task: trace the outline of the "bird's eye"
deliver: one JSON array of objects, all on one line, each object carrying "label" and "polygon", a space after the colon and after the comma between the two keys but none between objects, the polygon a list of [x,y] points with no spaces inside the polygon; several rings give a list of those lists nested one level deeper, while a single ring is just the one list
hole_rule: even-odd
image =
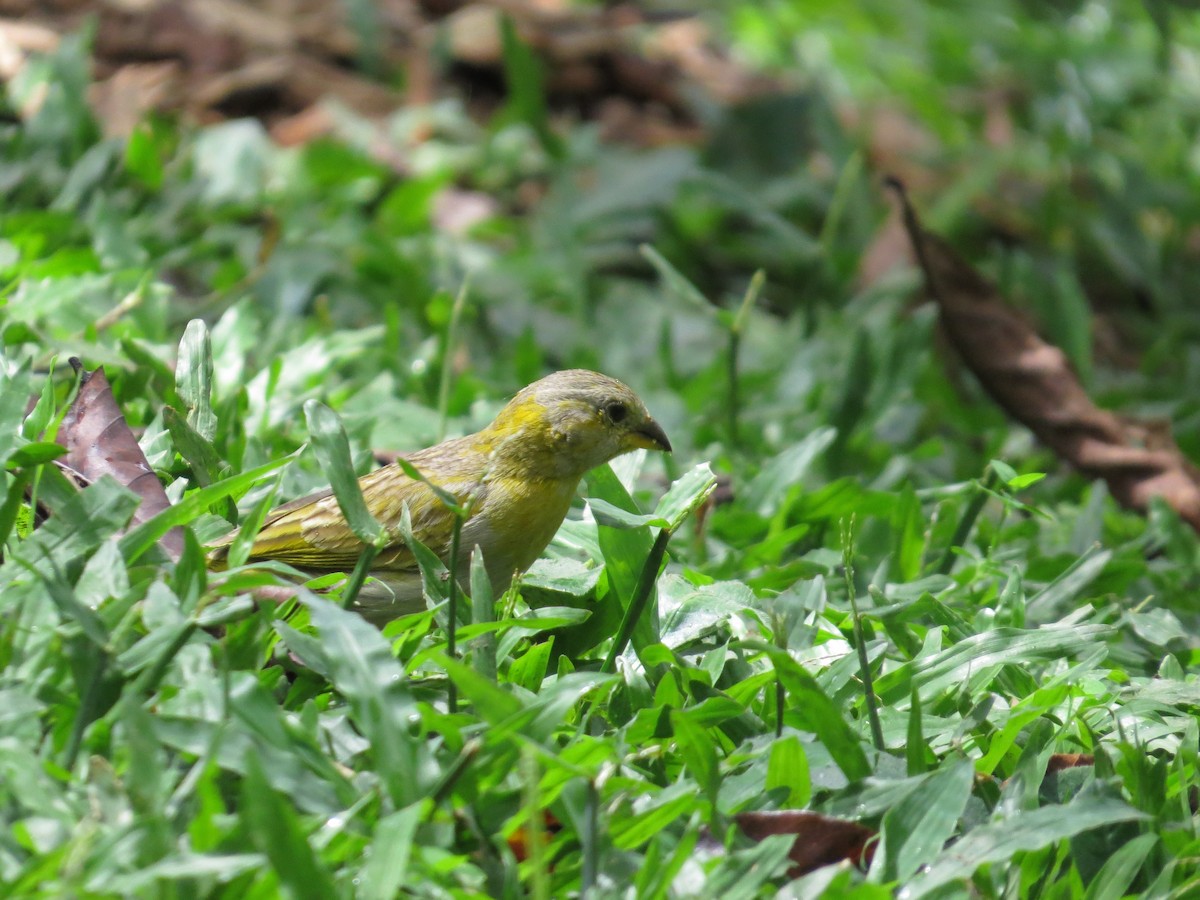
[{"label": "bird's eye", "polygon": [[610,420],[614,423],[619,423],[625,419],[627,414],[627,409],[624,403],[618,402],[611,402],[605,406],[605,411]]}]

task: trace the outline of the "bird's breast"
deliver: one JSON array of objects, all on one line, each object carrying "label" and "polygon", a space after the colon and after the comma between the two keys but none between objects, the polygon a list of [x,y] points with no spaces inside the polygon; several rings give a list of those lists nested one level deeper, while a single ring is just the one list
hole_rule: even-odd
[{"label": "bird's breast", "polygon": [[578,484],[578,479],[531,480],[514,477],[500,477],[489,481],[481,498],[482,508],[463,526],[462,543],[465,552],[476,546],[481,548],[493,588],[498,592],[506,588],[514,572],[522,571],[535,561],[554,536],[566,515]]}]

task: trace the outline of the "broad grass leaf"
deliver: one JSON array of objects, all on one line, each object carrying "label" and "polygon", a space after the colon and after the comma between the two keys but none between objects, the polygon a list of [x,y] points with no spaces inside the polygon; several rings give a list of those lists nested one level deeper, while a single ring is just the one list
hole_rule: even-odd
[{"label": "broad grass leaf", "polygon": [[58,571],[46,572],[44,565],[40,571],[22,557],[18,556],[15,560],[17,565],[24,565],[34,574],[39,577],[45,594],[50,598],[64,621],[74,622],[97,648],[106,648],[109,641],[109,634],[103,623],[94,611],[80,603],[71,587]]},{"label": "broad grass leaf", "polygon": [[548,639],[534,644],[523,654],[512,661],[508,674],[508,681],[524,688],[532,693],[538,692],[546,675],[548,665],[553,649],[554,640],[552,636]]},{"label": "broad grass leaf", "polygon": [[[555,599],[560,599],[564,596],[579,599],[588,597],[595,589],[602,570],[597,566],[575,560],[565,559],[540,559],[526,572],[522,575],[520,584],[524,596],[527,592],[536,596],[541,592]],[[547,605],[542,603],[530,605]]]},{"label": "broad grass leaf", "polygon": [[163,625],[150,630],[136,642],[126,649],[118,656],[116,661],[121,672],[131,677],[144,671],[161,659],[169,650],[188,638],[193,633],[193,626],[187,622],[179,622],[173,625]]},{"label": "broad grass leaf", "polygon": [[662,643],[673,649],[680,647],[703,636],[753,606],[755,601],[754,593],[741,582],[733,581],[694,586],[678,575],[664,575],[659,584],[661,613]]},{"label": "broad grass leaf", "polygon": [[[1160,835],[1151,833],[1139,835],[1115,850],[1089,884],[1084,900],[1118,900],[1126,894],[1153,851],[1162,839]],[[1154,896],[1152,892],[1144,896]]]},{"label": "broad grass leaf", "polygon": [[792,513],[802,521],[838,520],[854,514],[860,517],[877,516],[883,518],[890,517],[895,509],[895,495],[890,492],[866,489],[859,477],[846,477],[814,488],[811,492],[806,492],[793,504]]},{"label": "broad grass leaf", "polygon": [[[639,867],[633,884],[634,896],[641,897],[664,898],[671,896],[670,890],[680,872],[692,858],[700,836],[700,829],[687,829],[679,836],[669,830],[654,836],[646,847],[643,865]],[[664,853],[670,853],[664,861]]]},{"label": "broad grass leaf", "polygon": [[141,376],[148,381],[157,395],[161,397],[166,405],[182,408],[186,405],[179,396],[175,384],[175,370],[143,340],[135,338],[123,338],[120,343],[120,348],[123,355],[136,366]]},{"label": "broad grass leaf", "polygon": [[787,693],[787,714],[799,728],[814,733],[829,752],[835,762],[849,780],[854,781],[871,775],[871,768],[858,736],[845,721],[839,708],[833,703],[814,678],[785,652],[770,647],[768,654]]},{"label": "broad grass leaf", "polygon": [[600,498],[593,497],[588,499],[588,505],[597,524],[610,528],[625,530],[633,530],[650,527],[668,527],[668,520],[658,515],[642,514],[630,512],[620,508]]},{"label": "broad grass leaf", "polygon": [[940,854],[928,868],[913,878],[906,888],[908,896],[915,898],[927,896],[947,884],[968,879],[980,866],[1010,860],[1018,852],[1036,850],[1089,830],[1112,824],[1145,820],[1147,816],[1122,800],[1096,792],[1084,791],[1069,804],[1044,807],[1018,812],[974,829]]},{"label": "broad grass leaf", "polygon": [[67,452],[65,447],[51,442],[33,442],[24,444],[16,449],[9,455],[6,465],[10,470],[16,468],[38,466],[59,458]]},{"label": "broad grass leaf", "polygon": [[898,580],[908,583],[919,577],[924,551],[924,523],[921,516],[921,505],[910,482],[906,482],[900,493],[892,521],[895,538],[894,558],[896,563]]},{"label": "broad grass leaf", "polygon": [[656,797],[648,798],[636,813],[616,819],[610,825],[611,838],[615,847],[624,850],[630,850],[641,846],[681,817],[689,814],[698,807],[698,799],[693,783],[681,782],[661,792]]},{"label": "broad grass leaf", "polygon": [[203,202],[218,208],[225,204],[257,204],[268,182],[269,167],[277,153],[261,123],[254,119],[243,118],[214,125],[200,131],[191,147],[191,161],[194,168],[195,188],[201,192]]},{"label": "broad grass leaf", "polygon": [[[866,413],[868,396],[876,375],[876,355],[873,351],[870,331],[865,327],[856,329],[853,345],[842,377],[834,379],[837,393],[828,423],[835,429],[837,436],[834,446],[842,449]],[[841,457],[841,453],[835,453],[835,457]]]},{"label": "broad grass leaf", "polygon": [[247,873],[262,869],[268,862],[266,855],[261,853],[192,853],[184,852],[177,855],[169,856],[143,867],[132,873],[117,875],[106,881],[105,888],[126,896],[146,894],[151,896],[163,890],[163,884],[180,883],[190,885],[198,881],[209,882],[224,885]]},{"label": "broad grass leaf", "polygon": [[253,752],[246,761],[246,774],[242,782],[240,811],[245,825],[246,837],[262,850],[281,886],[286,887],[289,893],[300,900],[320,900],[337,895],[333,880],[327,868],[317,855],[309,834],[291,804],[283,799],[269,783],[264,771],[264,762]]},{"label": "broad grass leaf", "polygon": [[397,525],[397,530],[406,547],[414,554],[421,575],[424,594],[428,602],[435,604],[444,603],[448,595],[449,570],[439,557],[413,533],[411,525],[411,515],[407,502],[402,506],[400,519]]},{"label": "broad grass leaf", "polygon": [[[707,169],[699,169],[693,181],[713,194],[715,199],[728,209],[743,217],[770,238],[780,243],[793,260],[805,262],[816,261],[822,254],[819,242],[804,229],[777,211],[764,198],[760,190],[752,189],[723,173]],[[763,149],[763,141],[756,141],[757,148]]]},{"label": "broad grass leaf", "polygon": [[730,900],[751,900],[761,895],[760,891],[771,879],[779,877],[790,868],[790,854],[797,841],[790,835],[772,835],[763,838],[749,847],[731,851],[707,871],[702,896],[706,898],[726,898]]},{"label": "broad grass leaf", "polygon": [[772,515],[783,501],[790,489],[802,480],[817,457],[833,443],[837,433],[833,428],[823,427],[814,430],[798,443],[786,449],[765,465],[746,487],[740,498],[740,503],[764,517]]},{"label": "broad grass leaf", "polygon": [[519,698],[504,690],[491,680],[482,676],[472,669],[448,657],[442,657],[439,661],[462,694],[464,698],[474,705],[477,715],[495,727],[505,725],[524,711],[525,706]]},{"label": "broad grass leaf", "polygon": [[[556,643],[560,652],[574,659],[617,633],[622,617],[622,611],[615,595],[609,591],[600,601],[595,598],[603,571],[603,567],[567,559],[541,559],[519,581],[520,595],[539,618],[543,615],[542,609],[569,605],[586,614],[583,627],[565,628],[556,635]],[[502,642],[499,656],[503,658],[507,634]]]},{"label": "broad grass leaf", "polygon": [[386,535],[383,527],[368,510],[351,458],[348,438],[339,417],[328,407],[314,400],[308,400],[303,407],[310,435],[324,474],[329,481],[341,511],[352,531],[364,544],[373,545],[383,542]]},{"label": "broad grass leaf", "polygon": [[1113,557],[1113,551],[1092,548],[1036,595],[1027,601],[1027,608],[1036,610],[1042,615],[1057,613],[1077,598],[1080,593],[1090,584],[1097,579]]},{"label": "broad grass leaf", "polygon": [[207,586],[207,570],[204,552],[191,529],[184,531],[184,543],[183,552],[175,567],[172,579],[172,585],[176,595],[185,609],[192,610],[203,595]]},{"label": "broad grass leaf", "polygon": [[570,673],[558,676],[545,684],[539,693],[527,700],[520,699],[461,663],[443,655],[438,659],[464,696],[474,704],[478,715],[491,724],[488,734],[489,740],[504,740],[516,732],[536,741],[544,741],[562,725],[569,711],[581,698],[601,685],[615,683],[616,676],[585,672]]},{"label": "broad grass leaf", "polygon": [[905,745],[907,775],[912,776],[919,776],[929,769],[929,748],[924,736],[922,708],[919,693],[914,689],[911,694]]},{"label": "broad grass leaf", "polygon": [[90,556],[74,586],[74,591],[79,602],[90,608],[95,609],[111,598],[124,598],[130,590],[129,573],[124,564],[119,551],[118,540],[115,535],[108,539]]},{"label": "broad grass leaf", "polygon": [[880,826],[880,843],[872,864],[871,878],[878,881],[905,881],[939,854],[944,844],[954,835],[970,794],[976,771],[970,760],[958,760],[928,775],[919,787],[886,812]]},{"label": "broad grass leaf", "polygon": [[187,420],[171,407],[164,407],[163,412],[163,422],[169,433],[176,450],[191,466],[197,481],[202,486],[207,486],[230,474],[230,468],[222,459],[211,442],[191,426]]},{"label": "broad grass leaf", "polygon": [[[1109,491],[1105,482],[1097,479],[1089,486],[1082,504],[1073,522],[1068,550],[1078,556],[1082,556],[1103,539],[1105,514],[1110,505]],[[1153,503],[1149,515],[1153,519]]]},{"label": "broad grass leaf", "polygon": [[[644,562],[649,554],[653,541],[648,528],[626,529],[598,527],[598,536],[610,589],[615,593],[623,610],[627,606],[635,592]],[[638,507],[607,464],[592,470],[587,477],[589,494],[627,512],[639,515]],[[640,617],[633,633],[633,642],[636,649],[661,641],[656,604],[651,604],[647,614]]]},{"label": "broad grass leaf", "polygon": [[[496,622],[495,600],[481,549],[477,545],[471,552],[470,573],[471,623],[478,625],[490,626]],[[470,640],[471,661],[475,669],[484,677],[495,680],[497,676],[497,643],[493,632],[488,631]],[[469,639],[460,629],[459,638],[465,641]]]},{"label": "broad grass leaf", "polygon": [[686,710],[671,710],[670,717],[677,748],[687,769],[711,804],[715,805],[717,792],[720,786],[720,776],[716,745],[706,729],[691,719]]},{"label": "broad grass leaf", "polygon": [[687,517],[703,504],[716,488],[717,480],[707,463],[701,463],[673,482],[665,494],[659,499],[654,516],[666,524],[661,527],[666,527],[670,532],[675,532]]},{"label": "broad grass leaf", "polygon": [[19,544],[11,559],[0,568],[0,584],[18,577],[17,560],[21,561],[47,576],[61,576],[71,583],[77,578],[87,557],[128,524],[140,502],[138,497],[109,476],[104,476],[99,481],[76,493],[30,536]]},{"label": "broad grass leaf", "polygon": [[1010,572],[997,600],[995,620],[997,625],[1024,628],[1026,624],[1026,600],[1020,571],[1015,566]]},{"label": "broad grass leaf", "polygon": [[944,691],[992,668],[1007,664],[1025,665],[1037,662],[1049,663],[1067,656],[1087,653],[1113,633],[1113,628],[1105,625],[1052,625],[1030,630],[1003,628],[968,636],[944,651],[912,660],[880,676],[874,684],[881,703],[887,704],[902,703],[916,687],[927,702],[931,702]]},{"label": "broad grass leaf", "polygon": [[211,340],[206,323],[200,319],[192,319],[186,326],[180,345],[176,374],[176,390],[186,406],[186,422],[206,442],[211,442],[216,435],[217,421],[212,406],[213,364]]},{"label": "broad grass leaf", "polygon": [[570,672],[557,676],[546,683],[520,719],[509,723],[500,733],[517,728],[526,736],[536,741],[546,742],[563,726],[575,705],[586,696],[618,682],[618,677],[591,672]]},{"label": "broad grass leaf", "polygon": [[156,122],[144,119],[131,132],[126,143],[123,161],[125,170],[153,190],[158,190],[162,185],[164,172],[163,157],[169,153],[170,134],[162,127],[158,127]]},{"label": "broad grass leaf", "polygon": [[[1007,720],[999,729],[991,734],[984,756],[976,761],[976,770],[984,774],[992,774],[1012,749],[1019,738],[1023,738],[1026,743],[1028,739],[1025,733],[1031,724],[1040,717],[1057,709],[1070,695],[1070,688],[1065,684],[1047,685],[1010,706]],[[1077,677],[1083,677],[1094,670],[1096,659],[1092,665],[1084,667]]]},{"label": "broad grass leaf", "polygon": [[[25,443],[21,436],[21,426],[25,416],[26,404],[32,392],[32,380],[28,368],[22,367],[11,372],[6,364],[0,366],[0,463],[6,463],[12,453]],[[0,362],[8,362],[0,355]]]},{"label": "broad grass leaf", "polygon": [[419,712],[409,690],[404,670],[391,653],[390,646],[377,629],[355,613],[344,610],[322,598],[310,595],[300,597],[320,635],[321,651],[331,682],[348,702],[354,722],[371,744],[376,768],[393,802],[400,806],[407,806],[424,796],[433,775],[424,740],[412,732]]},{"label": "broad grass leaf", "polygon": [[786,793],[781,805],[785,808],[802,808],[808,805],[812,792],[812,782],[806,755],[799,737],[795,735],[790,735],[775,740],[771,746],[764,788],[769,792],[782,788]]},{"label": "broad grass leaf", "polygon": [[267,491],[255,504],[243,520],[227,551],[226,564],[231,569],[244,565],[248,559],[258,534],[267,515],[273,507],[280,480],[276,478]]},{"label": "broad grass leaf", "polygon": [[401,888],[405,885],[408,866],[417,830],[423,815],[423,804],[414,804],[382,817],[375,825],[374,834],[366,864],[362,871],[362,882],[359,895],[366,900],[389,900],[400,895]]},{"label": "broad grass leaf", "polygon": [[693,285],[694,284],[652,246],[644,244],[639,247],[642,254],[656,270],[670,291],[686,302],[695,310],[715,318],[719,309],[713,304]]},{"label": "broad grass leaf", "polygon": [[432,481],[428,476],[419,470],[404,458],[396,458],[396,463],[407,476],[426,485],[438,498],[441,503],[450,511],[464,516],[468,512],[469,501],[465,504],[460,502],[453,493]]}]

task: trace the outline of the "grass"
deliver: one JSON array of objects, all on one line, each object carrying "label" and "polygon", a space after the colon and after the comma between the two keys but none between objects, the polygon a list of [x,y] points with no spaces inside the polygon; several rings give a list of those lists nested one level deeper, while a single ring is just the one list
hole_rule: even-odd
[{"label": "grass", "polygon": [[[42,80],[49,98],[32,120],[3,124],[5,211],[0,223],[0,459],[7,473],[0,515],[0,885],[13,896],[619,896],[803,896],[1187,896],[1197,889],[1197,539],[1163,503],[1135,516],[1032,444],[936,347],[932,311],[912,306],[913,272],[860,288],[853,271],[884,215],[857,146],[820,111],[839,86],[814,80],[801,119],[830,166],[751,167],[718,136],[706,150],[601,147],[586,126],[550,131],[544,106],[528,89],[491,129],[470,124],[451,103],[438,109],[423,166],[401,180],[347,138],[280,150],[250,121],[199,128],[152,120],[128,142],[105,139],[68,87],[86,82],[84,47],[69,42],[9,90],[12,104]],[[209,573],[200,548],[231,525],[327,483],[351,495],[375,448],[409,451],[485,424],[506,396],[549,369],[591,365],[629,381],[673,439],[673,457],[630,455],[595,473],[549,551],[509,593],[496,598],[477,564],[466,596],[445,602],[430,571],[431,609],[376,629],[340,606],[337,590],[274,607],[251,598],[279,572],[239,567]],[[955,180],[936,201],[932,220],[1004,278],[1019,303],[1088,282],[1096,252],[1130,296],[1152,279],[1153,310],[1117,309],[1143,355],[1133,370],[1094,357],[1091,380],[1102,403],[1172,416],[1182,447],[1198,445],[1187,272],[1177,232],[1196,225],[1191,174],[1174,145],[1139,146],[1129,135],[1170,129],[1189,86],[1181,69],[1154,69],[1153,22],[1139,13],[1129,42],[1070,18],[1072,62],[1087,69],[1109,50],[1128,65],[1122,86],[1169,85],[1135,112],[1116,88],[1083,109],[1097,138],[1079,158],[1038,104],[1067,90],[1043,74],[1057,52],[1042,14],[1002,5],[1031,39],[1015,50],[1006,30],[991,38],[1028,71],[1028,117],[1003,166],[953,169],[981,139],[897,60],[893,95],[941,137]],[[62,362],[74,354],[105,368],[121,407],[175,506],[130,529],[131,495],[110,480],[70,493],[45,464],[72,386]],[[738,813],[805,808],[877,830],[872,862],[789,875],[789,835],[751,842],[734,823]],[[1017,167],[1049,184],[1024,245],[1004,252],[985,242],[968,204],[983,176]],[[930,38],[923,49],[938,77],[979,87],[986,79],[946,35],[970,33],[977,13],[909,2]],[[501,211],[460,238],[434,228],[431,200],[447,182],[495,194]],[[781,66],[791,45],[757,42],[774,15],[812,44],[800,3],[744,7],[733,24],[745,50]],[[1062,158],[1095,165],[1102,156],[1128,175],[1130,189],[1076,200],[1056,174]],[[532,176],[546,195],[527,215],[514,213],[517,185]],[[1073,348],[1089,322],[1077,304],[1057,322]],[[182,557],[172,563],[156,543],[174,525],[186,526]],[[37,529],[24,509],[27,488],[55,510]],[[1129,215],[1153,201],[1163,229],[1146,231]],[[748,113],[735,121],[745,140],[769,125]],[[863,48],[886,27],[853,18]],[[1057,754],[1091,754],[1088,765],[1058,770]],[[510,67],[529,70],[510,39]]]}]

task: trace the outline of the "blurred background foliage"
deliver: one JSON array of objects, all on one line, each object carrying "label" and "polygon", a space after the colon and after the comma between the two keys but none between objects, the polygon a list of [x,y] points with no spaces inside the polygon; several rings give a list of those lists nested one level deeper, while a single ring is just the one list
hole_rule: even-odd
[{"label": "blurred background foliage", "polygon": [[[854,588],[897,617],[868,637],[911,655],[943,625],[954,635],[1059,622],[1112,626],[1105,680],[1087,684],[1089,709],[1118,710],[1129,678],[1178,677],[1198,662],[1197,539],[1164,504],[1141,516],[1118,509],[1103,487],[1068,471],[996,408],[943,344],[879,183],[886,173],[903,177],[930,227],[948,237],[1064,350],[1101,406],[1169,422],[1182,449],[1200,459],[1200,265],[1200,16],[1190,2],[1115,0],[955,3],[937,0],[763,1],[701,5],[697,13],[741,65],[775,76],[780,87],[733,107],[694,97],[700,139],[648,147],[611,140],[579,112],[546,106],[540,69],[511,46],[504,64],[511,102],[482,119],[454,92],[375,122],[338,107],[330,135],[283,147],[252,117],[202,125],[166,114],[147,116],[128,138],[108,136],[87,105],[90,36],[85,28],[29,62],[9,83],[0,113],[0,337],[7,368],[44,374],[70,354],[105,366],[121,408],[175,498],[194,486],[194,465],[173,447],[160,410],[179,401],[173,364],[186,321],[201,317],[211,326],[217,454],[235,472],[284,456],[307,438],[302,403],[316,397],[341,412],[362,472],[377,449],[404,452],[482,426],[511,392],[554,368],[595,367],[631,383],[672,437],[674,457],[647,461],[635,496],[645,502],[695,463],[708,460],[723,478],[722,501],[672,543],[672,595],[734,579],[736,600],[780,594],[827,616],[774,637],[844,651],[850,632],[840,530],[854,519]],[[963,682],[926,699],[941,752],[970,732],[995,733]],[[324,482],[307,456],[287,469],[277,499],[290,499]],[[996,458],[1010,466],[977,522],[971,512],[979,480]],[[1112,725],[1097,715],[1061,741],[1079,750]],[[829,692],[865,715],[842,668]],[[730,625],[715,612],[678,642]],[[1161,727],[1172,740],[1195,725],[1190,713]],[[898,703],[886,725],[902,744],[906,714]],[[213,514],[196,524],[202,538],[224,527]],[[961,549],[948,552],[963,523],[974,525]],[[567,539],[551,555],[580,555]]]}]

